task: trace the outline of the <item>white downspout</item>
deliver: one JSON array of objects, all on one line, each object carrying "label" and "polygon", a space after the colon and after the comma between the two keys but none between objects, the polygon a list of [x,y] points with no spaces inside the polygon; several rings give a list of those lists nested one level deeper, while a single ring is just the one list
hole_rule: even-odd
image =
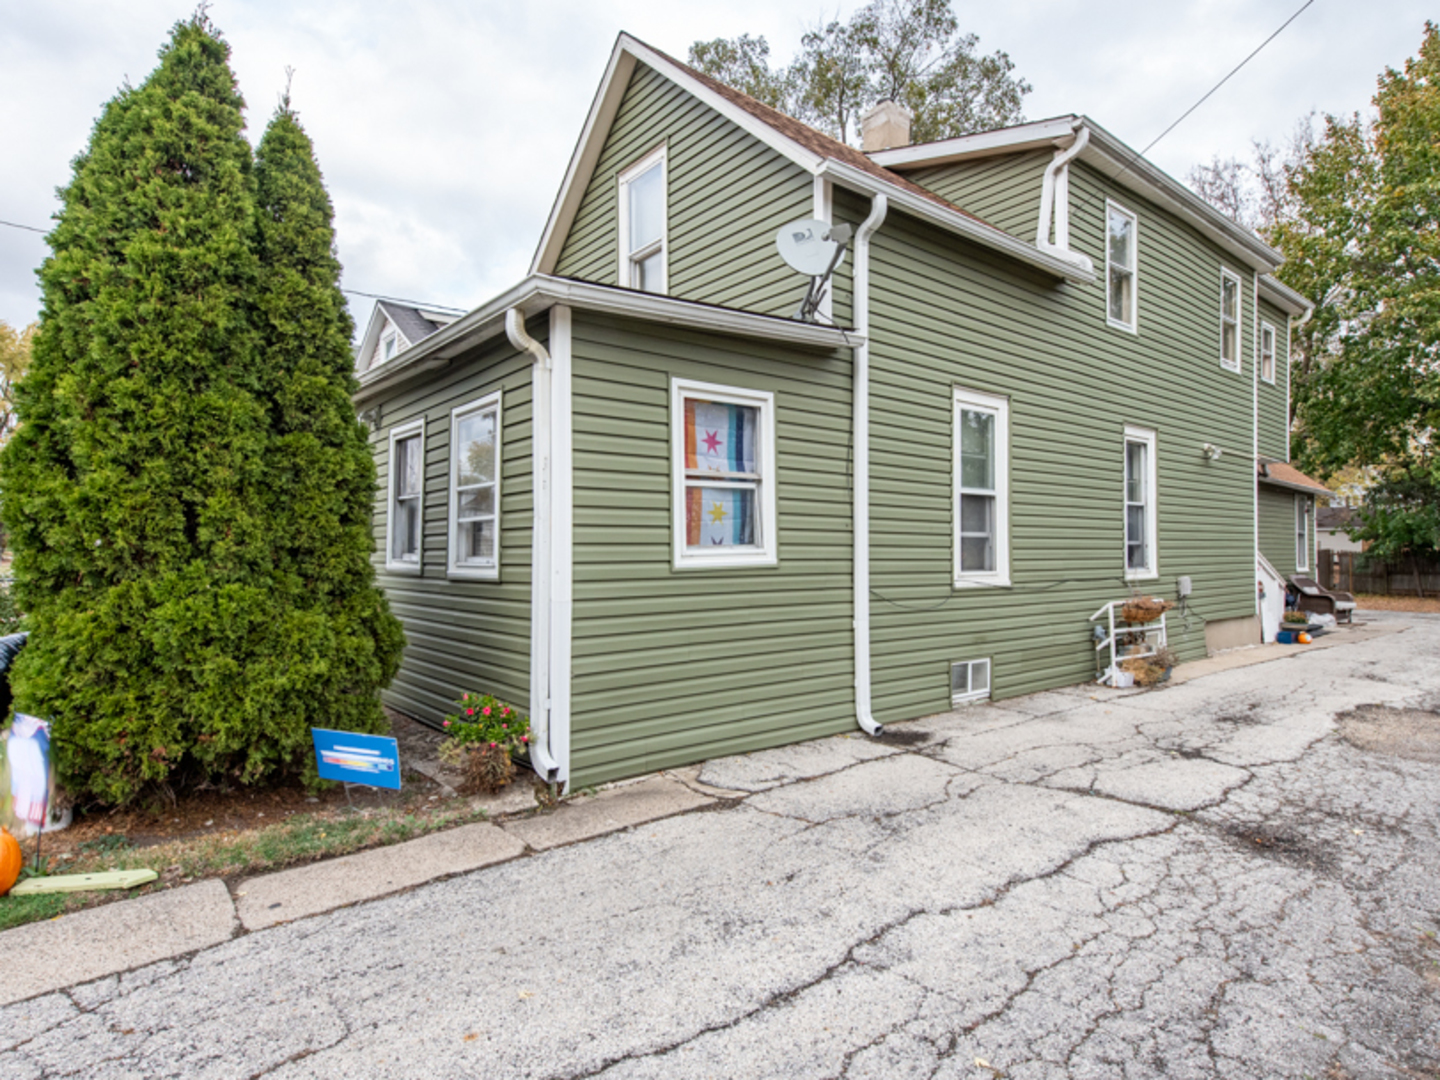
[{"label": "white downspout", "polygon": [[872,715],[870,616],[869,448],[868,443],[869,398],[870,272],[870,239],[885,220],[889,202],[884,194],[875,194],[869,215],[857,230],[854,243],[853,292],[855,324],[862,341],[853,349],[853,381],[852,404],[854,456],[854,502],[853,577],[855,701],[857,723],[867,734],[879,736],[884,730]]},{"label": "white downspout", "polygon": [[552,360],[547,350],[526,333],[524,316],[519,308],[509,308],[504,322],[511,345],[532,357],[532,482],[533,486],[531,644],[530,680],[531,760],[546,783],[555,783],[560,769],[550,747],[550,671],[551,511],[553,489],[551,435],[553,403],[552,382]]},{"label": "white downspout", "polygon": [[[1081,119],[1074,123],[1075,137],[1069,147],[1058,150],[1043,174],[1041,200],[1036,240],[1036,245],[1039,250],[1092,270],[1094,266],[1087,257],[1069,249],[1068,202],[1068,165],[1089,143],[1089,130]],[[1054,242],[1050,241],[1053,218]]]}]

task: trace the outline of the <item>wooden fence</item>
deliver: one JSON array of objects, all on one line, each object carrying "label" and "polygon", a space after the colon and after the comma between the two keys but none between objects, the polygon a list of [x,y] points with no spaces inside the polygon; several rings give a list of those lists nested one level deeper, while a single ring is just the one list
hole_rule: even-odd
[{"label": "wooden fence", "polygon": [[[1317,578],[1324,587],[1341,591],[1382,595],[1417,596],[1417,568],[1414,561],[1407,559],[1399,563],[1386,563],[1371,559],[1361,552],[1334,551],[1322,548],[1319,553]],[[1419,586],[1425,596],[1440,596],[1440,559],[1418,559]]]}]

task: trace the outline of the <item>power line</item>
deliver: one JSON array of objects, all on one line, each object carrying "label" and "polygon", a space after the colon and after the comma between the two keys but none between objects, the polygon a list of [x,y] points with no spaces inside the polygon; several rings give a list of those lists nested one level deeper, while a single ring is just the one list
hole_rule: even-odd
[{"label": "power line", "polygon": [[26,231],[45,234],[47,230],[26,225],[3,220],[0,220],[0,225],[6,226]]},{"label": "power line", "polygon": [[1303,4],[1278,28],[1198,100],[1140,151],[1133,154],[1123,167],[1110,178],[1114,179],[1129,169],[1130,165],[1146,154],[1242,69],[1309,7],[1313,4],[1315,0],[1306,0]]},{"label": "power line", "polygon": [[[340,288],[342,292],[353,295],[372,299],[383,300],[404,304],[418,308],[460,313],[464,313],[466,309],[453,306],[394,297],[386,295],[370,293],[352,289]],[[47,230],[4,220],[0,220],[0,225],[6,226],[26,231],[45,234]]]}]

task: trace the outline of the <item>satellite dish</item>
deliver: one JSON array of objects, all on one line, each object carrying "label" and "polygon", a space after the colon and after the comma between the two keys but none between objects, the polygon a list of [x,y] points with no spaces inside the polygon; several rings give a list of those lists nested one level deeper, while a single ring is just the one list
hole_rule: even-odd
[{"label": "satellite dish", "polygon": [[[820,220],[806,219],[782,226],[776,236],[776,246],[781,257],[792,269],[811,278],[827,275],[843,261],[844,245],[839,238],[831,239],[832,224]],[[848,228],[841,226],[844,231],[848,233]]]}]

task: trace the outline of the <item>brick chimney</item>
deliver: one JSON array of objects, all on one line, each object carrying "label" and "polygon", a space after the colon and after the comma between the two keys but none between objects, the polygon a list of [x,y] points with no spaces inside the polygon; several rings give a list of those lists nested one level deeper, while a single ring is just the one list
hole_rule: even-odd
[{"label": "brick chimney", "polygon": [[910,145],[910,133],[912,114],[903,106],[891,99],[884,99],[860,119],[862,150],[867,153]]}]

